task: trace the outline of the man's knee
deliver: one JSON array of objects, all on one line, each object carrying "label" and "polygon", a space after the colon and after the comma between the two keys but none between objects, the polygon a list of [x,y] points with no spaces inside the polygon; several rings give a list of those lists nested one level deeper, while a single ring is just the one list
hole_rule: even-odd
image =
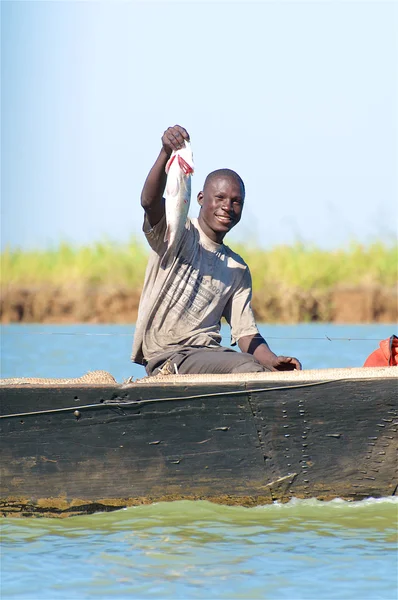
[{"label": "man's knee", "polygon": [[191,373],[235,374],[250,373],[256,373],[268,371],[267,367],[263,367],[251,354],[238,352],[231,349],[222,348],[219,350],[207,349],[189,354],[180,366],[180,372]]},{"label": "man's knee", "polygon": [[258,362],[252,355],[248,355],[236,354],[240,357],[242,357],[240,361],[236,361],[236,363],[232,368],[231,373],[255,373],[264,372],[269,370]]}]

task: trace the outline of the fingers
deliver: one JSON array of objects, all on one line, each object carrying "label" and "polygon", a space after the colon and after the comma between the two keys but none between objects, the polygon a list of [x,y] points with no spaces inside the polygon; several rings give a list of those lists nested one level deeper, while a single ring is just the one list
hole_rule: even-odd
[{"label": "fingers", "polygon": [[298,370],[302,370],[302,366],[299,360],[293,357],[278,356],[277,359],[278,362],[275,366],[277,370],[283,371]]},{"label": "fingers", "polygon": [[299,360],[293,357],[290,359],[296,370],[302,370],[302,366]]},{"label": "fingers", "polygon": [[189,134],[182,126],[176,125],[168,128],[164,133],[162,139],[162,143],[165,149],[170,152],[178,150],[185,145],[185,140],[189,141]]}]

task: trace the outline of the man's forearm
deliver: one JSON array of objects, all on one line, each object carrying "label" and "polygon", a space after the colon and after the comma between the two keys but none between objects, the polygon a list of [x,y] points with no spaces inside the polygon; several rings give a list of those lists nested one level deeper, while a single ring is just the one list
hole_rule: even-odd
[{"label": "man's forearm", "polygon": [[303,368],[299,360],[293,357],[278,356],[273,353],[264,339],[259,333],[251,336],[244,336],[239,339],[238,343],[241,351],[252,354],[263,366],[272,370],[283,371],[300,370]]},{"label": "man's forearm", "polygon": [[164,213],[163,198],[167,177],[165,171],[165,167],[169,157],[163,147],[158,156],[145,181],[141,195],[141,204],[148,216],[151,226],[157,225]]},{"label": "man's forearm", "polygon": [[269,368],[273,368],[275,361],[277,357],[270,349],[266,342],[260,344],[253,353],[253,356],[264,366]]},{"label": "man's forearm", "polygon": [[252,336],[245,336],[239,339],[238,343],[239,347],[242,352],[246,352],[251,354],[263,365],[269,368],[271,368],[274,362],[277,357],[270,349],[264,338],[259,334]]}]

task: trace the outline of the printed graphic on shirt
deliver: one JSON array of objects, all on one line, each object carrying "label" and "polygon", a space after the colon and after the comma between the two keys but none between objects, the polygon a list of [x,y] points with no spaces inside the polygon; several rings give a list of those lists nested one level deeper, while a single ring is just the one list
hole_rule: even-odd
[{"label": "printed graphic on shirt", "polygon": [[201,275],[199,269],[194,268],[191,264],[182,257],[180,257],[177,262],[176,269],[173,278],[167,283],[162,291],[162,296],[158,310],[166,310],[170,313],[176,313],[178,317],[194,326],[196,326],[203,322],[203,317],[215,297],[220,297],[225,290],[226,286],[219,281],[214,279],[209,275]]}]

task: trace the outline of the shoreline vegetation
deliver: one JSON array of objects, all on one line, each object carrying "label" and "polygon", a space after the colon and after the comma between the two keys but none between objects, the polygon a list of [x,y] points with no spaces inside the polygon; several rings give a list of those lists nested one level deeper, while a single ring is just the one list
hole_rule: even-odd
[{"label": "shoreline vegetation", "polygon": [[[390,245],[378,242],[365,246],[353,241],[347,248],[327,251],[300,243],[289,246],[277,246],[269,250],[234,245],[234,249],[244,258],[251,270],[253,282],[253,308],[258,322],[291,323],[316,321],[341,323],[394,322],[398,319],[397,288],[397,266],[398,244]],[[127,245],[108,242],[77,248],[64,243],[53,249],[40,251],[5,250],[1,255],[1,322],[72,323],[82,322],[101,323],[133,323],[136,319],[148,254],[147,246],[133,239]]]}]

